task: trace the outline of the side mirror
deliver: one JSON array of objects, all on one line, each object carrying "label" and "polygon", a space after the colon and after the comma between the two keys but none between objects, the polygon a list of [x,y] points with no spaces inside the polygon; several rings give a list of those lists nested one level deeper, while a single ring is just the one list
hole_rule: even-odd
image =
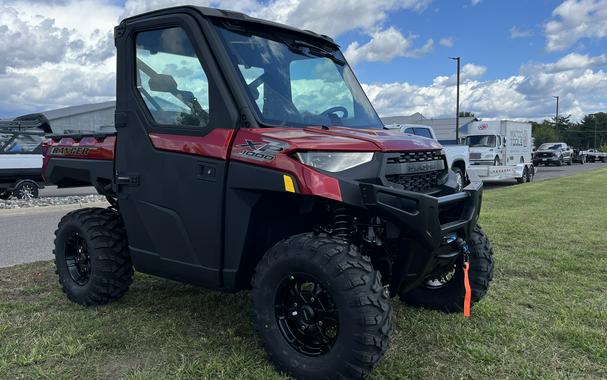
[{"label": "side mirror", "polygon": [[172,76],[164,74],[159,74],[150,78],[148,84],[151,91],[158,92],[174,93],[177,92],[177,84],[175,80]]}]

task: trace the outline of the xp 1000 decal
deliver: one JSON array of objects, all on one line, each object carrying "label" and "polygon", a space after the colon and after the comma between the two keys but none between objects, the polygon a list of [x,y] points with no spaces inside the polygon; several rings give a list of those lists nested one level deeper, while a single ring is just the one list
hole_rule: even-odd
[{"label": "xp 1000 decal", "polygon": [[254,141],[247,139],[246,138],[245,143],[236,145],[238,147],[244,149],[237,154],[243,157],[259,161],[270,161],[274,159],[278,153],[283,151],[290,146],[286,143],[272,140]]}]

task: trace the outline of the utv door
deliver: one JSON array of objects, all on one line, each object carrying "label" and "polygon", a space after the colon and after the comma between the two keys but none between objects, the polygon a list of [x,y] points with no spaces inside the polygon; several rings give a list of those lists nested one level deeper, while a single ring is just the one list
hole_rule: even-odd
[{"label": "utv door", "polygon": [[116,42],[119,56],[116,123],[118,134],[116,153],[116,177],[120,209],[126,225],[134,265],[140,271],[209,287],[221,287],[221,277],[224,195],[228,152],[237,118],[234,107],[224,86],[194,17],[184,14],[162,16],[146,21],[130,23]]}]

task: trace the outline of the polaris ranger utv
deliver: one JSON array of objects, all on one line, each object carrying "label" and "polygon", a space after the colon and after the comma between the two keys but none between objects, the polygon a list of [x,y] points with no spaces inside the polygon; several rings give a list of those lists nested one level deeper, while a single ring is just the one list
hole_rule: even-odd
[{"label": "polaris ranger utv", "polygon": [[272,362],[281,370],[297,378],[360,378],[368,374],[385,353],[391,328],[389,296],[398,296],[409,305],[451,312],[466,311],[486,294],[493,268],[491,245],[477,224],[483,184],[476,178],[470,178],[463,192],[455,193],[455,175],[449,171],[441,145],[432,140],[385,129],[335,42],[328,37],[227,11],[193,7],[179,7],[127,18],[114,30],[117,53],[117,104],[114,134],[56,136],[45,145],[45,177],[59,186],[91,184],[112,204],[108,209],[84,209],[70,212],[61,221],[56,232],[55,261],[61,286],[71,301],[84,305],[102,305],[123,297],[132,280],[133,270],[227,292],[251,289],[253,319],[262,344]]}]

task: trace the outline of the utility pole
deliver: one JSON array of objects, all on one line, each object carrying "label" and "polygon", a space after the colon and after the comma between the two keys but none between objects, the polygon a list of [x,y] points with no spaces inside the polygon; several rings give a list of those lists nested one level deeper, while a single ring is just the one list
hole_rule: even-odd
[{"label": "utility pole", "polygon": [[460,58],[459,56],[457,57],[449,57],[450,59],[458,61],[457,62],[457,85],[456,106],[456,144],[459,144],[459,116],[460,94]]},{"label": "utility pole", "polygon": [[555,128],[557,133],[558,133],[559,119],[558,121],[559,113],[559,96],[554,96],[552,97],[556,99],[556,107],[555,124]]},{"label": "utility pole", "polygon": [[597,135],[597,115],[596,112],[593,116],[594,120],[594,149],[598,148],[597,147],[596,141]]}]

